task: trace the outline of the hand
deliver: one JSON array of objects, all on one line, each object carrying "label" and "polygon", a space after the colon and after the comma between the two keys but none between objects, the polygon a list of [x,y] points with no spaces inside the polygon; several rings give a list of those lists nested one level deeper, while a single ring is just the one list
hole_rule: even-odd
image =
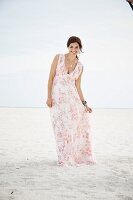
[{"label": "hand", "polygon": [[90,107],[86,106],[85,107],[85,111],[91,113],[92,111],[92,109]]},{"label": "hand", "polygon": [[46,102],[46,103],[48,107],[52,107],[52,98],[48,98]]}]

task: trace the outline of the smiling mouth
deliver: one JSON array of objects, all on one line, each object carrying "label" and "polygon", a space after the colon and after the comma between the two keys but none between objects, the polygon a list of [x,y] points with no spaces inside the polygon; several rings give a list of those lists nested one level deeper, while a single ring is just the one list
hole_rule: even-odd
[{"label": "smiling mouth", "polygon": [[73,52],[71,53],[75,53],[77,52]]}]

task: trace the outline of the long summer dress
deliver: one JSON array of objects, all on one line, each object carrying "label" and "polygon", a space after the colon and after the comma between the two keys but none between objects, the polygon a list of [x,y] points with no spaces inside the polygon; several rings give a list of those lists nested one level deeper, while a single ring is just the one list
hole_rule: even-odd
[{"label": "long summer dress", "polygon": [[57,165],[62,166],[79,166],[83,164],[94,164],[95,162],[92,154],[92,150],[90,129],[89,118],[88,114],[85,110],[84,106],[81,101],[75,85],[75,81],[79,76],[82,70],[83,65],[79,60],[75,68],[72,72],[68,74],[65,65],[65,54],[59,54],[58,65],[57,63],[56,74],[53,81],[52,94],[52,99],[53,105],[50,109],[50,114],[56,145],[56,150],[58,158]]}]

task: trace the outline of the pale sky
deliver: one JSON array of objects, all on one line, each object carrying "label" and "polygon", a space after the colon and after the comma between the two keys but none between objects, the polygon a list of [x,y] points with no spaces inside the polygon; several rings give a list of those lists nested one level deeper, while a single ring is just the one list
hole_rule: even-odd
[{"label": "pale sky", "polygon": [[133,65],[132,61],[133,43],[133,12],[126,0],[97,0],[93,1],[87,0],[80,1],[74,0],[73,1],[67,0],[52,1],[38,0],[39,1],[31,0],[0,0],[0,106],[15,107],[46,107],[45,103],[47,96],[47,81],[52,60],[55,54],[60,53],[67,53],[67,49],[66,44],[69,37],[75,35],[81,38],[83,45],[83,49],[84,53],[80,55],[80,59],[84,66],[84,73],[82,79],[82,89],[87,101],[94,107],[101,108],[133,108]]}]

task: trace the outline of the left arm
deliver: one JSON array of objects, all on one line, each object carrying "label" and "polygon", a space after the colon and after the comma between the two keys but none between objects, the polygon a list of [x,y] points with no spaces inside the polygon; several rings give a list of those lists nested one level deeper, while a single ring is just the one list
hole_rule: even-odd
[{"label": "left arm", "polygon": [[81,89],[81,77],[83,72],[83,68],[82,67],[82,71],[77,80],[75,80],[75,85],[79,95],[81,101],[84,101],[85,100]]},{"label": "left arm", "polygon": [[[79,95],[81,101],[85,101],[81,88],[81,79],[83,71],[83,67],[82,70],[77,80],[75,80],[75,85]],[[85,107],[87,112],[88,110],[91,114],[92,110],[92,109],[86,105]]]}]

